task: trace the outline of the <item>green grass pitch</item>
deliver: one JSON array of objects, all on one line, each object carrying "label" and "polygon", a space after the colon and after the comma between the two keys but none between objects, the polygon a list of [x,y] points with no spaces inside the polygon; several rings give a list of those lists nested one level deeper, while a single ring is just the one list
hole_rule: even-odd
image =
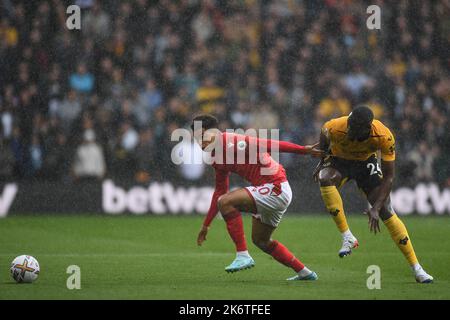
[{"label": "green grass pitch", "polygon": [[[420,261],[427,271],[435,277],[435,283],[427,285],[417,284],[406,262],[398,249],[391,240],[386,229],[382,225],[382,234],[375,235],[368,233],[367,217],[352,215],[348,217],[353,233],[359,238],[360,246],[351,256],[341,259],[336,255],[340,245],[340,237],[331,219],[325,215],[298,216],[288,213],[273,236],[294,252],[302,261],[319,275],[319,281],[289,283],[284,280],[294,273],[260,251],[249,240],[249,249],[256,262],[255,268],[228,275],[223,269],[234,259],[234,250],[222,220],[214,221],[206,242],[201,248],[196,246],[196,237],[203,217],[195,216],[172,217],[136,216],[103,217],[99,216],[32,216],[10,217],[0,220],[0,299],[296,299],[450,299],[450,217],[403,217]],[[34,284],[16,284],[9,275],[9,265],[13,258],[22,254],[34,255],[41,264],[41,274]],[[65,271],[69,265],[78,265],[81,269],[81,290],[68,290],[65,284],[69,275]],[[378,265],[381,269],[381,290],[369,290],[365,284],[369,275],[366,271],[369,265]],[[250,238],[251,218],[247,214],[244,221],[248,241]]]}]

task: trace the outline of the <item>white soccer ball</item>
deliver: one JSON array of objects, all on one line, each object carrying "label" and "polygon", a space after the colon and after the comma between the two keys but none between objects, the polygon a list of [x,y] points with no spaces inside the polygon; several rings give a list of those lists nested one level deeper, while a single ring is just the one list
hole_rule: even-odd
[{"label": "white soccer ball", "polygon": [[21,283],[30,283],[35,281],[38,277],[40,271],[40,267],[38,261],[34,257],[27,255],[22,255],[17,257],[12,261],[10,271],[13,278],[16,282]]}]

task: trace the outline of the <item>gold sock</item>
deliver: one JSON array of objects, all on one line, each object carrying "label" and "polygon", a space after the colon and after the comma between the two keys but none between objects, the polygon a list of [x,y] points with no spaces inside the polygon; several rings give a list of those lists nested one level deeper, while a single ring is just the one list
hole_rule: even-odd
[{"label": "gold sock", "polygon": [[341,234],[349,229],[344,212],[342,199],[337,188],[334,186],[325,186],[320,188],[322,198],[329,212],[332,216]]},{"label": "gold sock", "polygon": [[392,238],[403,254],[411,266],[412,266],[419,262],[416,256],[410,239],[406,228],[402,221],[398,217],[395,213],[393,216],[383,222],[389,231]]}]

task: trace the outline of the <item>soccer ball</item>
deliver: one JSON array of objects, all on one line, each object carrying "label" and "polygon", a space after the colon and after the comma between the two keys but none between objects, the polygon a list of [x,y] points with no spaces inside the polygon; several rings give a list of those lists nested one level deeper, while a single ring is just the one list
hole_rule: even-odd
[{"label": "soccer ball", "polygon": [[39,275],[40,269],[38,261],[34,257],[27,255],[22,255],[17,257],[12,261],[10,270],[12,278],[18,283],[30,283],[35,281]]}]

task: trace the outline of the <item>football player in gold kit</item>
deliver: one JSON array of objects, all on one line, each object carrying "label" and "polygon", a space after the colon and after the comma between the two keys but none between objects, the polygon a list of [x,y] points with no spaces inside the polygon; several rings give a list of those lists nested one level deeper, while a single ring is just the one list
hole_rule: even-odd
[{"label": "football player in gold kit", "polygon": [[[319,181],[322,198],[329,212],[332,216],[343,238],[343,245],[339,252],[340,258],[349,255],[354,248],[358,247],[358,242],[351,232],[347,223],[341,197],[338,189],[351,179],[355,180],[358,186],[366,196],[371,206],[367,213],[369,217],[369,227],[375,234],[380,231],[379,220],[381,218],[392,238],[409,263],[415,275],[416,281],[422,283],[429,283],[434,280],[419,264],[406,228],[390,205],[390,194],[394,178],[395,160],[395,139],[390,130],[379,121],[374,119],[373,112],[367,106],[359,106],[352,111],[350,115],[330,120],[324,124],[320,138],[320,148],[327,151],[327,156],[321,160],[314,173],[314,179]],[[378,162],[377,155],[379,151],[381,155],[381,168]]]}]

